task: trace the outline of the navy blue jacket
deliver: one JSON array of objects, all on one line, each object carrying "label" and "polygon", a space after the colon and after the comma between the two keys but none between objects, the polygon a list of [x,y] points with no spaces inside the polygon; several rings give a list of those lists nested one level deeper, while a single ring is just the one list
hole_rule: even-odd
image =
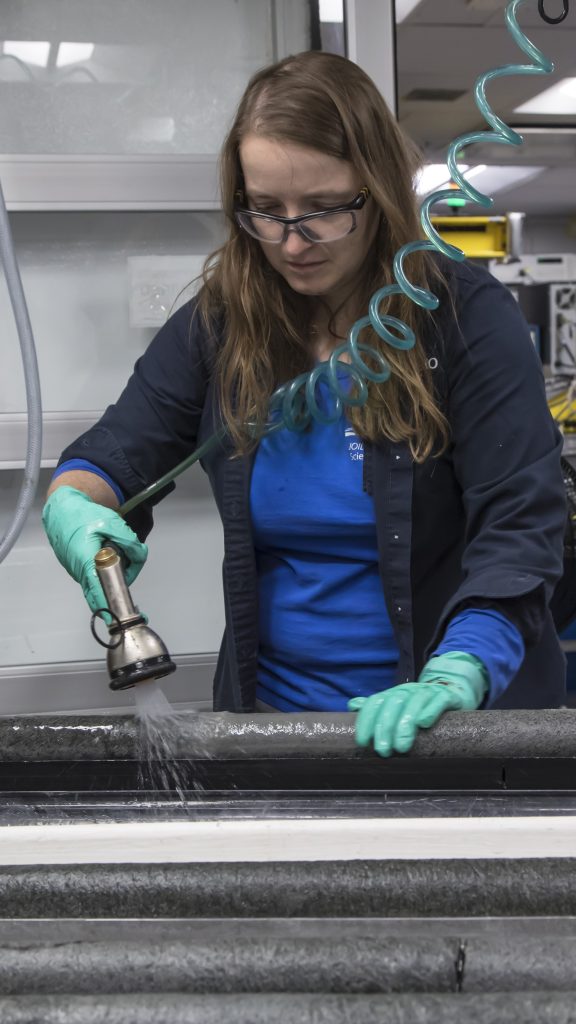
[{"label": "navy blue jacket", "polygon": [[[450,422],[451,443],[443,455],[415,464],[405,443],[365,444],[364,480],[374,499],[382,586],[400,652],[397,682],[415,679],[455,612],[466,606],[494,606],[509,616],[523,634],[527,646],[523,666],[495,707],[539,708],[560,706],[565,700],[565,661],[547,604],[561,572],[566,506],[560,463],[561,441],[546,404],[541,367],[518,306],[508,291],[483,269],[464,262],[447,268],[458,317],[457,323],[446,300],[432,319],[426,339],[438,398]],[[139,361],[118,402],[107,409],[100,421],[65,450],[60,459],[86,458],[108,472],[128,498],[173,468],[211,435],[220,423],[213,360],[219,341],[205,332],[192,304],[182,307],[162,328]],[[214,683],[215,710],[250,711],[254,706],[258,649],[257,579],[249,509],[252,456],[232,458],[228,442],[221,442],[204,461],[223,523],[225,552],[223,572],[226,625]],[[173,488],[172,484],[152,500],[127,518],[143,540],[153,525],[151,506]]]}]

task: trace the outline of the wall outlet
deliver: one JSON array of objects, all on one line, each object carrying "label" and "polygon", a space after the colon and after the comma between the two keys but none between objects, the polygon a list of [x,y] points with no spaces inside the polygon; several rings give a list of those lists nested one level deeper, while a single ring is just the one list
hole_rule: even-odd
[{"label": "wall outlet", "polygon": [[169,316],[195,295],[201,284],[201,278],[195,280],[200,275],[206,256],[202,254],[188,254],[184,255],[154,255],[128,258],[129,282],[129,325],[134,328],[159,327],[165,323]]}]

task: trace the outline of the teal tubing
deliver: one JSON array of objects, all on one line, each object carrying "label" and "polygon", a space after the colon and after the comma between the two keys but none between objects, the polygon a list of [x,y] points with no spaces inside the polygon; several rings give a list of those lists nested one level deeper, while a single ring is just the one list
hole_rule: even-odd
[{"label": "teal tubing", "polygon": [[[404,270],[404,259],[413,252],[436,250],[452,260],[461,261],[466,257],[462,250],[444,241],[431,223],[430,210],[435,204],[449,198],[462,198],[487,209],[494,201],[467,182],[458,166],[458,158],[465,146],[480,142],[519,146],[524,139],[492,111],[485,94],[486,84],[493,79],[514,74],[550,74],[555,67],[528,38],[520,28],[516,19],[517,10],[526,0],[510,0],[505,11],[506,26],[519,47],[533,62],[529,64],[509,64],[486,72],[477,79],[475,86],[475,103],[491,129],[465,134],[454,140],[449,147],[447,165],[451,178],[459,188],[437,190],[422,202],[420,212],[421,225],[427,240],[409,242],[396,253],[393,263],[394,283],[377,290],[370,300],[368,314],[356,321],[350,330],[346,342],[336,348],[329,359],[277,389],[270,400],[269,409],[271,420],[261,432],[262,437],[285,427],[294,431],[304,431],[313,419],[322,423],[335,422],[341,415],[344,406],[362,406],[368,398],[368,382],[383,383],[390,377],[390,367],[383,354],[359,339],[362,331],[370,325],[381,339],[393,348],[406,350],[413,347],[416,339],[413,330],[400,319],[380,312],[380,305],[391,296],[403,293],[419,306],[428,310],[437,309],[440,300],[432,292],[409,281]],[[199,449],[164,476],[121,506],[119,512],[124,515],[155,494],[211,450],[226,435],[223,428],[211,436]],[[316,385],[321,378],[327,382],[333,401],[332,411],[327,413],[320,409],[316,397]],[[347,370],[345,381],[338,380],[338,368]],[[371,366],[364,360],[362,353],[368,354]],[[345,353],[350,362],[339,360]],[[350,382],[355,392],[350,395]]]}]

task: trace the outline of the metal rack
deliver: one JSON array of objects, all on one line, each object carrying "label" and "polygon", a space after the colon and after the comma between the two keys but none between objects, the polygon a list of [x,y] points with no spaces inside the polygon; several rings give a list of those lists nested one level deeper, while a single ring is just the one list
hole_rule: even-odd
[{"label": "metal rack", "polygon": [[554,374],[576,377],[576,281],[551,283],[549,300],[550,318],[551,367]]}]

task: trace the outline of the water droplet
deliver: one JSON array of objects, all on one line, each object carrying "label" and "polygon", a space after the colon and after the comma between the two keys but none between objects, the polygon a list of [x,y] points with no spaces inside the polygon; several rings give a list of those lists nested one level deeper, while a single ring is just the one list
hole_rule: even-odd
[{"label": "water droplet", "polygon": [[146,789],[163,789],[176,792],[183,804],[187,806],[186,793],[192,788],[198,793],[203,791],[202,785],[195,780],[191,785],[180,751],[180,739],[186,722],[189,722],[190,712],[180,713],[173,708],[156,680],[137,684],[134,690],[136,723],[139,727],[138,746],[138,759],[147,766],[147,779],[141,770],[140,785]]}]

